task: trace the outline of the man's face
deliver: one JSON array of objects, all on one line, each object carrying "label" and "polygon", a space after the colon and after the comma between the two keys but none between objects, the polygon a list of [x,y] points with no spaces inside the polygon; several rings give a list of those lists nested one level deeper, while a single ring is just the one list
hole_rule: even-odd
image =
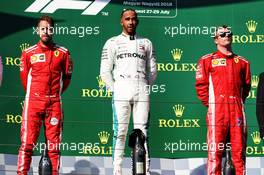
[{"label": "man's face", "polygon": [[38,35],[40,36],[40,40],[45,44],[48,44],[52,39],[53,32],[53,28],[47,21],[43,20],[39,22],[38,29]]},{"label": "man's face", "polygon": [[138,20],[135,12],[133,11],[125,11],[121,19],[121,24],[123,28],[123,32],[130,35],[134,35],[135,33],[138,22]]},{"label": "man's face", "polygon": [[222,46],[230,46],[232,42],[232,35],[233,35],[231,31],[227,28],[218,28],[217,33],[216,31],[215,42],[216,44]]}]

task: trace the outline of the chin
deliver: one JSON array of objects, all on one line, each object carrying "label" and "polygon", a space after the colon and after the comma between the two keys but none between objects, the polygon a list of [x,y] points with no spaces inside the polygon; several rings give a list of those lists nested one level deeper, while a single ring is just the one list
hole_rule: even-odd
[{"label": "chin", "polygon": [[135,34],[135,31],[129,31],[127,32],[131,35]]},{"label": "chin", "polygon": [[225,45],[229,45],[233,42],[230,41],[227,41],[226,40]]},{"label": "chin", "polygon": [[40,40],[45,44],[49,44],[51,40],[49,39],[47,40]]}]

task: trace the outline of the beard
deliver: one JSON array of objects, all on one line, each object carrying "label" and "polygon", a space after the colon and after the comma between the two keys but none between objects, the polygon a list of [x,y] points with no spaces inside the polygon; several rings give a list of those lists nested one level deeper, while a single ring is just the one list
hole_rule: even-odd
[{"label": "beard", "polygon": [[51,36],[47,36],[46,40],[45,38],[44,40],[41,36],[41,42],[46,45],[49,45],[52,41],[52,37]]}]

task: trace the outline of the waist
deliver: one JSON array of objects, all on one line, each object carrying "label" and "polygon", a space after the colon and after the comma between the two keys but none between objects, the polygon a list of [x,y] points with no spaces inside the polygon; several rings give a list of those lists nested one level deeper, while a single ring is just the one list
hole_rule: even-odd
[{"label": "waist", "polygon": [[148,81],[145,75],[146,74],[118,74],[114,76],[114,78],[116,82],[119,81],[133,81],[138,82],[138,81],[147,83]]},{"label": "waist", "polygon": [[222,98],[235,99],[241,99],[242,98],[240,94],[216,94],[216,97]]},{"label": "waist", "polygon": [[53,94],[47,93],[36,92],[33,92],[26,94],[26,97],[30,98],[33,99],[31,98],[38,99],[45,99],[43,100],[48,99],[60,99],[61,97],[62,96],[58,93],[51,93]]}]

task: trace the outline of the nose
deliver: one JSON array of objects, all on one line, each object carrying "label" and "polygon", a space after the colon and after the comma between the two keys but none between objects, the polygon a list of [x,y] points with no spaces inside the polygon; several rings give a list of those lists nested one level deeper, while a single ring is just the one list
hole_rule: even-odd
[{"label": "nose", "polygon": [[48,34],[48,28],[44,28],[43,32],[46,34]]}]

